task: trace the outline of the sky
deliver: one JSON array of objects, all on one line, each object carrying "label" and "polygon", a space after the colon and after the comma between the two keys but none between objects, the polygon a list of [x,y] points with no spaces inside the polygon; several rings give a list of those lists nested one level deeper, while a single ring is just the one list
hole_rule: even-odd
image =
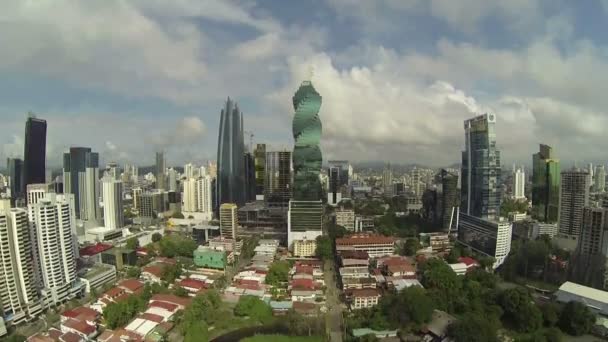
[{"label": "sky", "polygon": [[297,1],[273,0],[3,0],[0,4],[0,159],[22,156],[25,119],[30,111],[48,122],[47,157],[49,166],[59,167],[61,153],[71,146],[88,146],[101,153],[102,162],[153,164],[155,150],[166,150],[169,166],[215,159],[220,111],[227,96],[236,100],[243,111],[247,142],[267,143],[274,149],[292,148],[291,122],[293,114],[292,96],[302,81],[310,79],[324,100],[319,114],[323,125],[322,149],[325,159],[348,159],[352,161],[386,161],[441,166],[458,163],[464,143],[463,120],[488,111],[497,115],[497,142],[506,168],[513,163],[529,164],[540,143],[552,145],[563,162],[605,162],[608,97],[605,93],[608,68],[608,0],[586,1],[554,0],[377,0],[319,0]]}]

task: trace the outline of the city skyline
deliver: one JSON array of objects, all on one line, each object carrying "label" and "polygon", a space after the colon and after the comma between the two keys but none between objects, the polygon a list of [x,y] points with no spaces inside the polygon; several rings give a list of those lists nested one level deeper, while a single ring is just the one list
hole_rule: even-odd
[{"label": "city skyline", "polygon": [[[165,147],[172,163],[213,159],[215,131],[219,121],[216,109],[227,95],[238,99],[250,119],[245,129],[255,132],[257,142],[290,147],[289,127],[292,113],[288,97],[313,68],[313,81],[326,100],[320,115],[326,125],[322,148],[328,159],[377,160],[377,151],[383,151],[387,159],[399,163],[415,162],[435,167],[457,163],[462,137],[456,129],[465,118],[486,112],[497,115],[497,132],[505,164],[525,162],[540,142],[556,147],[563,162],[601,160],[605,146],[600,129],[607,120],[600,82],[608,71],[601,52],[607,41],[593,33],[605,23],[606,11],[599,3],[581,4],[560,1],[498,2],[474,1],[466,7],[476,9],[466,16],[443,1],[378,2],[356,7],[346,1],[330,0],[315,4],[303,3],[291,8],[277,1],[248,3],[210,1],[204,5],[188,0],[177,4],[135,1],[130,3],[106,2],[103,14],[82,2],[72,3],[70,15],[47,16],[69,5],[60,1],[53,9],[42,3],[30,6],[12,0],[3,6],[3,12],[15,26],[5,43],[15,47],[1,57],[2,93],[0,157],[21,157],[23,121],[30,110],[48,121],[48,163],[57,168],[61,153],[71,146],[84,145],[121,164],[130,159],[140,165],[152,164],[154,150]],[[110,46],[109,54],[128,57],[111,61],[97,53]],[[369,13],[385,17],[381,23],[369,21]],[[83,28],[77,32],[65,29],[75,22]],[[95,14],[101,21],[84,20]],[[491,67],[499,62],[504,68]],[[294,13],[311,13],[304,17]]]}]

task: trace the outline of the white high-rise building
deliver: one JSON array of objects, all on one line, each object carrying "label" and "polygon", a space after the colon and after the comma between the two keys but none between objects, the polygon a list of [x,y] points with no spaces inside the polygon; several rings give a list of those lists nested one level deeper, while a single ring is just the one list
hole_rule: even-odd
[{"label": "white high-rise building", "polygon": [[200,177],[204,177],[207,176],[207,169],[203,166],[202,165],[199,169],[199,175]]},{"label": "white high-rise building", "polygon": [[143,194],[143,190],[140,188],[134,188],[132,189],[133,209],[135,210],[139,210],[140,203],[141,199],[141,195]]},{"label": "white high-rise building", "polygon": [[171,191],[176,191],[177,189],[177,172],[175,169],[171,168],[170,168],[167,173],[168,173],[168,190]]},{"label": "white high-rise building", "polygon": [[10,200],[2,200],[0,204],[0,312],[3,317],[9,317],[12,324],[18,324],[34,317],[41,313],[43,308],[38,292],[33,261],[31,256],[32,246],[27,210],[20,208],[10,209]]},{"label": "white high-rise building", "polygon": [[601,193],[605,191],[606,175],[605,166],[603,165],[598,165],[600,166],[596,166],[594,174],[594,190]]},{"label": "white high-rise building", "polygon": [[196,190],[196,178],[189,178],[183,181],[183,194],[182,198],[183,204],[183,211],[188,212],[193,212],[197,211]]},{"label": "white high-rise building", "polygon": [[196,184],[196,195],[197,211],[211,215],[212,213],[212,178],[209,176],[204,176],[197,179]]},{"label": "white high-rise building", "polygon": [[194,177],[194,165],[191,163],[189,163],[184,165],[184,173],[183,175],[187,178],[185,179],[189,179]]},{"label": "white high-rise building", "polygon": [[50,193],[33,205],[34,218],[37,240],[37,245],[42,284],[42,293],[47,305],[52,305],[63,302],[71,298],[71,291],[76,279],[76,265],[73,238],[75,231],[75,216],[73,195],[58,195]]},{"label": "white high-rise building", "polygon": [[[99,173],[99,169],[96,162],[85,167],[84,180],[80,182],[82,189],[80,198],[81,200],[81,210],[83,214],[81,218],[88,221],[96,221],[100,219],[101,211],[99,204],[100,192]],[[113,177],[116,177],[116,167],[113,172],[114,172]]]},{"label": "white high-rise building", "polygon": [[519,167],[513,170],[513,198],[516,199],[525,199],[525,173],[523,168]]},{"label": "white high-rise building", "polygon": [[104,219],[104,227],[110,229],[120,229],[124,227],[123,198],[123,183],[121,181],[109,176],[102,178],[102,195]]}]

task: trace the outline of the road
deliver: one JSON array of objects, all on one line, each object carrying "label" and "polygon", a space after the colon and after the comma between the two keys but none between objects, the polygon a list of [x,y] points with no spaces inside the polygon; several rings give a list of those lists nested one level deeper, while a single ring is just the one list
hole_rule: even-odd
[{"label": "road", "polygon": [[336,275],[333,261],[326,261],[324,265],[324,272],[326,289],[326,304],[328,308],[326,319],[326,328],[331,342],[341,342],[343,339],[343,327],[342,329],[343,309],[340,299],[340,292],[336,285]]}]

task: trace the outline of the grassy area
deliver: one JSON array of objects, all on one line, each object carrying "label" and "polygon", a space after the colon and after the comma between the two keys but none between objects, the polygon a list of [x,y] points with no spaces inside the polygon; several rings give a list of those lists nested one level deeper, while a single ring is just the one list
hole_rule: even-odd
[{"label": "grassy area", "polygon": [[257,336],[246,338],[241,340],[241,342],[322,342],[323,338],[317,336],[303,337],[298,337],[282,335],[255,335]]},{"label": "grassy area", "polygon": [[[225,303],[223,303],[224,307],[217,313],[218,317],[222,317],[221,320],[212,325],[213,329],[209,331],[210,339],[217,337],[242,328],[258,326],[262,324],[246,317],[238,317],[234,315],[232,306]],[[268,322],[267,324],[272,324],[272,322]]]}]

